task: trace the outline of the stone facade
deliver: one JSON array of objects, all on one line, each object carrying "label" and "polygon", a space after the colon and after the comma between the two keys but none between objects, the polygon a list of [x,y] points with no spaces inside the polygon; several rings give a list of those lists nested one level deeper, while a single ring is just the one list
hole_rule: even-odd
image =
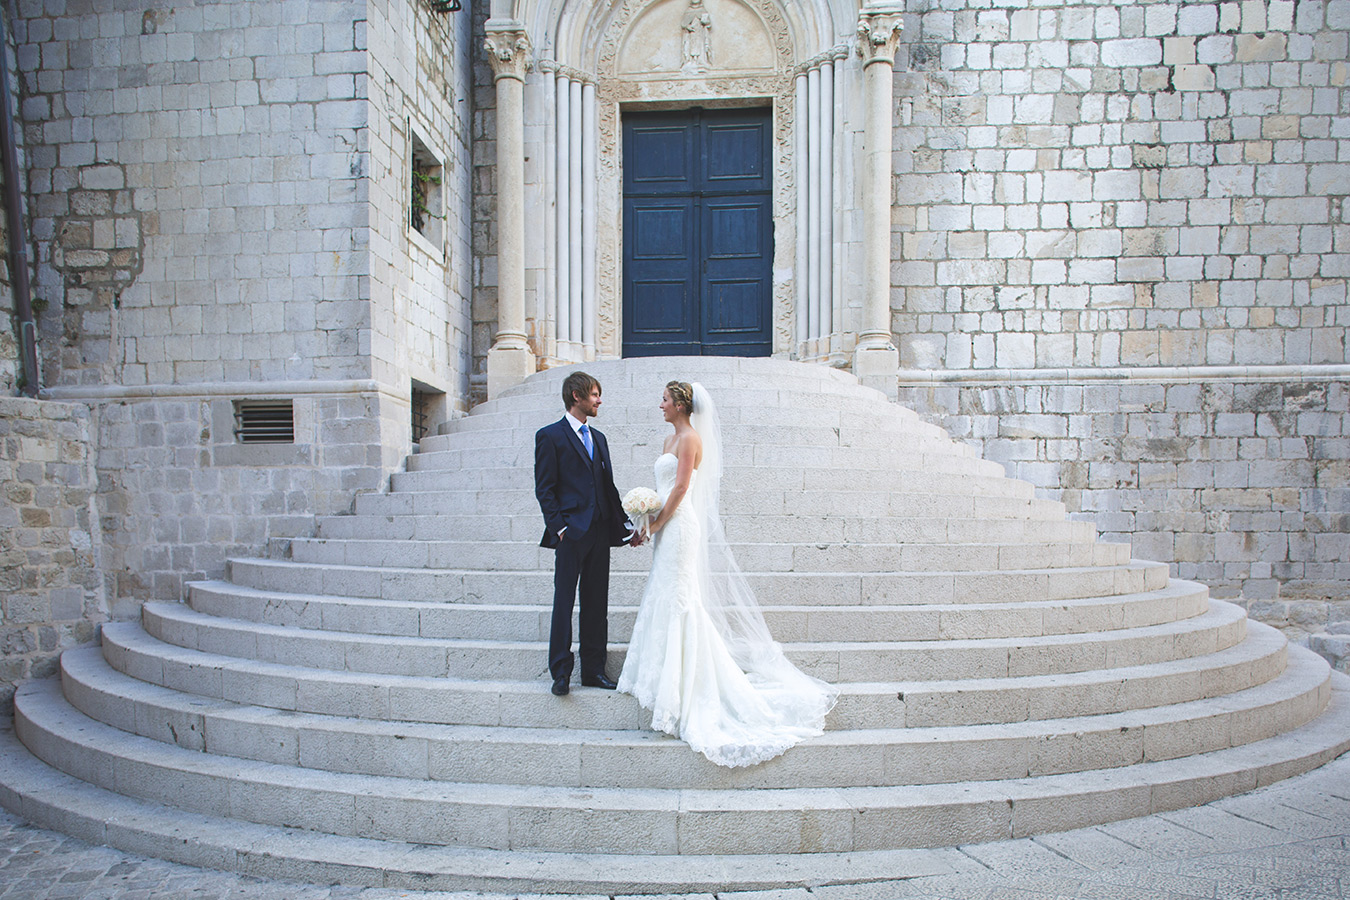
[{"label": "stone facade", "polygon": [[[0,209],[0,315],[6,324],[0,328],[0,397],[14,394],[22,379],[22,366],[15,317],[16,312],[9,251],[9,231],[7,218]],[[0,47],[0,63],[8,67],[11,85],[17,81],[16,62],[12,42]],[[17,95],[0,99],[9,103],[16,123],[16,139],[20,156],[20,170],[22,179],[22,135],[19,131],[19,107]],[[3,167],[0,167],[0,184],[4,179]]]},{"label": "stone facade", "polygon": [[91,414],[85,405],[39,401],[22,398],[0,398],[0,489],[5,501],[0,507],[0,709],[8,707],[16,682],[53,673],[60,651],[92,639],[96,623],[107,619],[108,610],[96,563],[100,539],[96,508],[96,476],[92,465]]},{"label": "stone facade", "polygon": [[[895,66],[890,190],[890,333],[900,352],[899,397],[1115,536],[1295,631],[1346,619],[1350,424],[1346,409],[1350,171],[1349,0],[1022,4],[915,0],[904,11]],[[487,4],[445,15],[423,0],[214,0],[123,9],[20,0],[12,14],[47,397],[91,403],[110,610],[128,616],[145,597],[178,597],[184,579],[219,574],[227,555],[283,550],[288,537],[310,533],[314,515],[347,511],[358,491],[382,490],[411,447],[413,407],[432,425],[486,397],[487,356],[498,334],[497,90],[484,51]],[[841,365],[867,325],[855,251],[863,244],[863,63],[856,50],[857,12],[803,0],[771,27],[789,81],[831,68],[841,111],[833,129],[835,221],[812,220],[836,247],[830,362]],[[614,127],[617,98],[667,106],[691,103],[684,88],[621,96],[605,80],[603,43],[587,38],[645,15],[637,0],[590,13],[521,0],[536,51],[523,93],[526,203],[547,206],[548,80],[595,84],[600,130]],[[795,97],[774,94],[777,251],[798,241]],[[292,400],[296,442],[284,446],[240,445],[234,435],[234,403],[247,398]],[[526,332],[546,365],[548,238],[525,241]],[[776,347],[793,346],[793,253],[777,252]],[[409,223],[417,178],[435,191],[426,229]],[[14,354],[1,345],[0,384],[12,390]],[[602,157],[601,184],[616,184],[622,159]],[[820,359],[827,348],[800,344],[780,354]],[[615,323],[600,315],[600,348],[613,348]]]},{"label": "stone facade", "polygon": [[1274,1],[1235,3],[1058,4],[1046,9],[982,9],[983,4],[947,4],[910,16],[909,71],[900,77],[894,189],[893,322],[906,368],[956,370],[1110,367],[1345,364],[1350,315],[1345,197],[1350,171],[1346,153],[1350,3]]},{"label": "stone facade", "polygon": [[1073,516],[1093,521],[1106,539],[1131,542],[1136,557],[1171,562],[1176,576],[1209,584],[1215,596],[1247,602],[1254,617],[1299,635],[1323,630],[1330,624],[1350,619],[1350,521],[1350,393],[1344,380],[1267,381],[1202,379],[1143,382],[1123,377],[1084,382],[953,384],[904,387],[900,402],[924,412],[956,437],[978,445],[984,457],[1004,463],[1011,474],[1039,485],[1045,495],[1064,502]]},{"label": "stone facade", "polygon": [[[184,579],[219,576],[229,555],[256,555],[313,529],[313,516],[348,511],[357,492],[381,490],[412,446],[413,397],[431,424],[468,408],[468,179],[467,24],[434,12],[420,0],[261,0],[247,3],[202,1],[109,9],[100,4],[17,3],[13,20],[27,150],[29,189],[46,398],[91,403],[98,426],[93,433],[111,610],[129,617],[146,598],[180,598]],[[235,403],[250,400],[290,401],[295,441],[284,444],[243,444],[236,438]],[[408,213],[414,134],[434,157],[438,239],[413,234]]]},{"label": "stone facade", "polygon": [[1350,90],[1347,86],[1350,2],[1060,4],[1050,8],[1015,9],[948,3],[913,11],[906,25],[908,71],[898,77],[892,319],[905,367],[900,398],[1121,540],[1133,541],[1138,556],[1172,562],[1175,573],[1251,603],[1252,614],[1296,632],[1318,631],[1350,613],[1350,426],[1346,393],[1350,233],[1344,199],[1350,180]]}]

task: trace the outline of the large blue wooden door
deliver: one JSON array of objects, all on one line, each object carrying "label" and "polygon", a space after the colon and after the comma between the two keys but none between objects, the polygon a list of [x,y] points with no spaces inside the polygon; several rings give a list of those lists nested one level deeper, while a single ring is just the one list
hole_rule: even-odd
[{"label": "large blue wooden door", "polygon": [[692,355],[770,356],[772,312],[771,119],[769,110],[693,110],[623,115],[624,220],[623,356]]}]

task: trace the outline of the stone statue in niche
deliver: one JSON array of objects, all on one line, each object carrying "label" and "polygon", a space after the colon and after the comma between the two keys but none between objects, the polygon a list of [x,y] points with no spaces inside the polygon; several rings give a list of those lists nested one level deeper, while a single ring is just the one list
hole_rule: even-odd
[{"label": "stone statue in niche", "polygon": [[[619,3],[632,3],[641,9],[623,29],[615,54],[615,70],[619,75],[644,79],[652,77],[686,80],[707,78],[715,74],[761,72],[773,72],[779,61],[777,46],[758,11],[745,0],[613,0]],[[729,50],[726,43],[732,35],[736,46]],[[754,0],[773,4],[779,0]]]},{"label": "stone statue in niche", "polygon": [[711,15],[703,4],[703,0],[690,0],[690,6],[681,19],[682,41],[682,73],[700,73],[707,72],[712,61],[711,35],[712,27]]}]

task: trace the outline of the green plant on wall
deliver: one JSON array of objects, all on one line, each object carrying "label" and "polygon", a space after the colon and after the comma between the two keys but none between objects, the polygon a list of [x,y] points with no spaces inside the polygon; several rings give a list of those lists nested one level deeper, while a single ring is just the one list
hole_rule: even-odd
[{"label": "green plant on wall", "polygon": [[441,218],[442,216],[432,212],[427,205],[427,201],[429,186],[434,185],[438,186],[442,183],[441,176],[431,171],[415,167],[412,172],[411,188],[410,221],[413,228],[419,232],[424,232],[427,221],[431,218]]}]

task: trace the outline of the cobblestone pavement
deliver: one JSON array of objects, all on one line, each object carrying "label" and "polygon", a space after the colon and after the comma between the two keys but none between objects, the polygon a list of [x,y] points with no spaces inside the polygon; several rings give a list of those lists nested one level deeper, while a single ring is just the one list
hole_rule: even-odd
[{"label": "cobblestone pavement", "polygon": [[[868,884],[718,895],[718,900],[1017,900],[1320,900],[1350,898],[1350,758],[1349,754],[1316,771],[1248,794],[1201,807],[1036,838],[967,846],[946,856],[956,861],[950,874]],[[305,885],[192,868],[99,847],[31,826],[0,810],[0,900],[144,900],[148,898],[189,898],[193,900],[453,900],[506,900],[490,895]],[[688,900],[714,900],[705,893]]]}]

